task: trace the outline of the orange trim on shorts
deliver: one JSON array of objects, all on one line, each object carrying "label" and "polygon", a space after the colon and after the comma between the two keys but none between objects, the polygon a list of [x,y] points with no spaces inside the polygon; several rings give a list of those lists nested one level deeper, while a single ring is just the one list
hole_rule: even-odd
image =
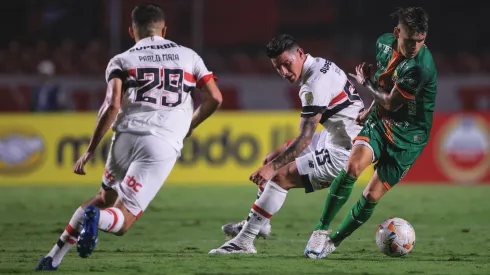
[{"label": "orange trim on shorts", "polygon": [[384,126],[386,131],[385,132],[385,136],[391,144],[395,144],[394,139],[392,135],[391,127],[390,123],[385,123],[382,119],[382,123]]},{"label": "orange trim on shorts", "polygon": [[389,189],[390,191],[391,187],[387,182],[383,182],[383,184],[385,187],[385,189],[386,187],[388,191]]},{"label": "orange trim on shorts", "polygon": [[370,138],[369,137],[361,136],[357,136],[353,139],[353,143],[355,143],[356,140],[362,140],[366,142],[369,142],[370,140]]}]

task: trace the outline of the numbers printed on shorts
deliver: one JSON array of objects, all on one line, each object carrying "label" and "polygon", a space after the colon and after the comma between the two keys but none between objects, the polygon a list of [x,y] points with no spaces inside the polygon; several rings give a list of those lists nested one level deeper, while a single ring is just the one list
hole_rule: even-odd
[{"label": "numbers printed on shorts", "polygon": [[180,105],[182,101],[183,82],[184,72],[182,69],[169,69],[158,67],[141,67],[136,69],[136,80],[143,85],[137,88],[135,102],[139,102],[155,104],[168,107],[174,107]]},{"label": "numbers printed on shorts", "polygon": [[326,164],[324,163],[332,164],[331,159],[329,153],[327,149],[323,149],[319,151],[317,150],[315,151],[316,159],[316,161],[319,166],[324,165]]}]

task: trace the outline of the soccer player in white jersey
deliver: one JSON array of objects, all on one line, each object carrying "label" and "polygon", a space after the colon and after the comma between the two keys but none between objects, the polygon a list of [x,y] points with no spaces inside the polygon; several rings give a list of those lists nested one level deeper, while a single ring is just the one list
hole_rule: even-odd
[{"label": "soccer player in white jersey", "polygon": [[[347,78],[345,73],[331,61],[305,54],[303,50],[290,35],[279,35],[266,46],[267,54],[280,75],[291,83],[297,83],[300,87],[299,97],[302,103],[302,108],[298,136],[267,156],[262,167],[258,169],[250,176],[250,180],[259,186],[258,198],[253,205],[246,221],[231,226],[229,234],[237,235],[220,247],[209,252],[211,254],[248,253],[257,253],[253,242],[258,234],[268,235],[270,229],[269,220],[282,206],[290,188],[304,188],[306,193],[328,187],[347,161],[352,147],[352,139],[357,135],[361,128],[356,122],[358,115],[365,108],[354,87]],[[319,123],[326,128],[319,132],[314,133]],[[259,189],[264,187],[263,192]]]},{"label": "soccer player in white jersey", "polygon": [[[166,30],[164,13],[159,6],[151,4],[136,6],[132,13],[132,25],[129,31],[137,45],[110,60],[106,71],[107,89],[106,99],[99,112],[95,129],[87,150],[74,166],[74,173],[81,175],[85,175],[84,166],[91,158],[97,146],[111,125],[115,133],[102,179],[102,186],[97,195],[84,203],[76,211],[58,241],[49,253],[39,261],[35,270],[56,270],[64,256],[76,242],[78,254],[82,257],[87,257],[92,253],[97,241],[99,229],[119,236],[125,233],[145,210],[168,176],[180,154],[184,138],[188,135],[220,106],[223,97],[216,85],[213,74],[206,68],[201,57],[192,50],[164,38]],[[203,92],[204,102],[194,111],[191,93],[197,85]]]}]

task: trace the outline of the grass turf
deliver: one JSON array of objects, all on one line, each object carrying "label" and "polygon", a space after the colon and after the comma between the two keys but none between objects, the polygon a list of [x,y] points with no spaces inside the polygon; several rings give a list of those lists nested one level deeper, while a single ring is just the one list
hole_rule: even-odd
[{"label": "grass turf", "polygon": [[[307,240],[320,214],[327,191],[306,195],[300,190],[291,190],[282,210],[272,218],[273,234],[269,239],[256,241],[258,255],[207,255],[208,251],[224,243],[224,237],[220,230],[221,224],[245,218],[254,199],[256,190],[253,186],[165,186],[145,212],[123,238],[101,232],[98,245],[93,255],[87,259],[78,258],[74,248],[65,258],[60,268],[63,274],[176,274],[406,274],[490,274],[490,235],[489,202],[490,186],[411,186],[402,184],[390,191],[380,203],[371,219],[340,246],[335,253],[325,259],[316,261],[303,258],[302,254]],[[78,205],[96,192],[98,187],[0,187],[0,273],[30,273],[37,261],[50,250]],[[416,231],[417,241],[413,252],[403,258],[389,258],[378,251],[375,242],[376,226],[391,215],[409,219]],[[333,222],[336,227],[363,190],[359,187],[354,190],[352,197]]]}]

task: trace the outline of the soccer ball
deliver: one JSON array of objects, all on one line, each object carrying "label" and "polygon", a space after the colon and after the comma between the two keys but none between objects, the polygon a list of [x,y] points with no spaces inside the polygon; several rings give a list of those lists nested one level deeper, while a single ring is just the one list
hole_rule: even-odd
[{"label": "soccer ball", "polygon": [[404,219],[395,217],[391,217],[379,225],[376,234],[376,242],[381,252],[391,257],[399,257],[408,254],[412,250],[415,243],[415,233],[414,229],[410,223]]}]

